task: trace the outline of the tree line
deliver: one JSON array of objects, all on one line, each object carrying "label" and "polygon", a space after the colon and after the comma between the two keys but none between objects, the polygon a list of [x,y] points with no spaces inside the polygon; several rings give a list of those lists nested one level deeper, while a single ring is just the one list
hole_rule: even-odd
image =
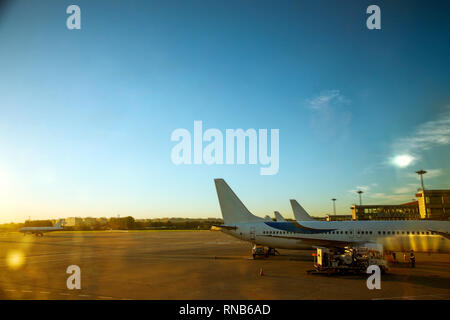
[{"label": "tree line", "polygon": [[[150,219],[143,221],[137,221],[131,216],[124,217],[110,218],[105,222],[95,221],[92,223],[87,223],[83,221],[74,226],[65,226],[63,222],[64,230],[82,231],[95,230],[160,230],[209,230],[212,226],[224,224],[222,219],[163,219]],[[29,220],[22,223],[9,223],[0,225],[0,231],[17,231],[23,227],[44,227],[53,225],[52,220]]]}]

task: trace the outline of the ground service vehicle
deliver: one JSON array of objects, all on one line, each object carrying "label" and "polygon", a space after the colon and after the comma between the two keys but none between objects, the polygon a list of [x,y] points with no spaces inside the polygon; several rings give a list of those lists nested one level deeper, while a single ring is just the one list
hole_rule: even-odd
[{"label": "ground service vehicle", "polygon": [[253,259],[256,259],[257,256],[267,257],[268,255],[268,251],[266,251],[264,246],[262,246],[254,245],[252,249],[252,253]]},{"label": "ground service vehicle", "polygon": [[367,269],[370,265],[375,265],[379,266],[382,273],[384,273],[388,270],[387,263],[383,257],[383,252],[375,248],[364,247],[344,248],[333,248],[317,247],[316,251],[313,255],[314,257],[314,270],[310,270],[307,272],[311,274],[324,273],[329,275],[338,273],[342,274],[351,273],[355,274],[366,273]]}]

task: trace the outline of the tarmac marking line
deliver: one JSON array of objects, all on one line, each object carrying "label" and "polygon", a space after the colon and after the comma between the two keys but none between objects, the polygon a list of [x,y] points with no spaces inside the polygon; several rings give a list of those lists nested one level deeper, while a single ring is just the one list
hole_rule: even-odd
[{"label": "tarmac marking line", "polygon": [[401,296],[397,297],[379,298],[374,298],[371,300],[381,300],[398,299],[408,299],[412,298],[429,297],[436,297],[440,298],[442,296],[446,296],[450,295],[450,294],[429,294],[431,295],[427,295],[409,296]]}]

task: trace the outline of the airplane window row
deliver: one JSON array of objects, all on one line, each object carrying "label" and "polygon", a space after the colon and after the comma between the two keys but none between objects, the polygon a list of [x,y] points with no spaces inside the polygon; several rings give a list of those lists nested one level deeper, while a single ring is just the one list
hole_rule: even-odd
[{"label": "airplane window row", "polygon": [[[327,232],[324,233],[328,234],[353,234],[353,232],[351,231],[331,231]],[[360,234],[359,230],[357,233]],[[371,231],[370,233],[372,233]]]},{"label": "airplane window row", "polygon": [[263,231],[263,234],[294,234],[293,232],[279,231]]},{"label": "airplane window row", "polygon": [[425,235],[436,234],[435,232],[425,231],[378,231],[378,234],[398,235],[403,234],[410,235],[408,234],[417,235]]},{"label": "airplane window row", "polygon": [[[378,231],[376,232],[380,235],[401,235],[399,234],[408,235],[410,234],[415,235],[425,235],[436,234],[435,232],[425,231]],[[263,234],[294,234],[294,232],[278,231],[263,231]],[[328,231],[330,232],[325,232],[325,234],[351,234],[354,232],[350,231]],[[357,231],[356,233],[359,235],[364,235],[364,234],[368,235],[374,233],[371,231]]]},{"label": "airplane window row", "polygon": [[[435,232],[425,231],[378,231],[376,232],[380,235],[389,235],[393,235],[397,234],[398,235],[403,234],[410,235],[408,234],[419,235],[425,235],[436,234]],[[352,234],[352,231],[329,231],[331,232],[326,232],[326,234]],[[369,234],[373,234],[373,232],[371,231],[357,231],[356,233],[359,235]]]}]

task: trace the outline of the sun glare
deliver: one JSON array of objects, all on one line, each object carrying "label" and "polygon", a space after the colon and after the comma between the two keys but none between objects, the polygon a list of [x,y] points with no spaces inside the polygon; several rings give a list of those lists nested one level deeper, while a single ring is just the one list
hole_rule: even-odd
[{"label": "sun glare", "polygon": [[395,156],[392,160],[393,164],[398,167],[403,168],[404,168],[410,165],[415,159],[413,156],[406,154],[402,155]]},{"label": "sun glare", "polygon": [[24,254],[20,251],[14,250],[8,252],[6,259],[7,264],[9,268],[14,270],[18,269],[24,264],[25,260]]}]

